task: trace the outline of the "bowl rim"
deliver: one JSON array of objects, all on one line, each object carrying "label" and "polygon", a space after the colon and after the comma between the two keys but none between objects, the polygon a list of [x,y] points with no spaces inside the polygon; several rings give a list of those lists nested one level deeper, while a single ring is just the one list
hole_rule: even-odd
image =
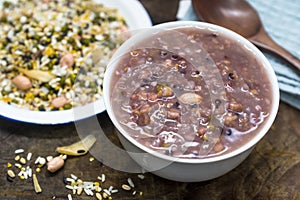
[{"label": "bowl rim", "polygon": [[[261,51],[255,46],[246,39],[240,35],[226,28],[216,25],[204,22],[194,21],[176,21],[172,22],[168,22],[153,26],[149,29],[155,29],[170,30],[178,28],[189,27],[203,28],[211,30],[220,32],[236,40],[254,53],[258,60],[260,61],[267,72],[268,77],[272,87],[272,104],[268,118],[264,122],[263,126],[260,127],[260,131],[249,141],[242,146],[230,152],[210,157],[198,158],[179,158],[166,155],[160,153],[145,146],[137,141],[128,134],[126,132],[121,126],[116,119],[111,107],[110,99],[111,95],[110,88],[110,78],[112,73],[116,65],[113,64],[116,58],[125,50],[124,46],[130,46],[135,39],[139,37],[142,38],[145,33],[146,35],[148,29],[144,30],[144,29],[134,35],[125,42],[116,52],[109,63],[106,71],[104,76],[103,87],[103,91],[104,103],[106,107],[108,114],[114,125],[121,134],[131,143],[135,146],[147,153],[151,154],[151,155],[171,162],[195,164],[216,162],[228,159],[239,155],[253,147],[263,138],[271,127],[276,117],[278,111],[280,98],[279,89],[277,78],[273,69],[271,65],[267,59]],[[149,36],[143,37],[145,38],[150,37]]]}]

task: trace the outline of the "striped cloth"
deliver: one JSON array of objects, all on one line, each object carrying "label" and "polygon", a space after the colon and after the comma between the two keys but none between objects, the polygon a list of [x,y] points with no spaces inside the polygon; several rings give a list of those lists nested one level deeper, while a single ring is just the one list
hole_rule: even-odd
[{"label": "striped cloth", "polygon": [[[300,14],[299,16],[300,8],[300,0],[274,0],[270,1],[252,0],[248,0],[251,5],[257,10],[264,25],[266,30],[275,41],[294,55],[300,59]],[[299,109],[300,109],[300,76],[295,72],[282,60],[270,54],[263,52],[270,62],[275,71],[278,79],[281,96],[281,100]],[[177,16],[178,20],[199,20],[194,12],[191,4],[191,0],[181,0]]]}]

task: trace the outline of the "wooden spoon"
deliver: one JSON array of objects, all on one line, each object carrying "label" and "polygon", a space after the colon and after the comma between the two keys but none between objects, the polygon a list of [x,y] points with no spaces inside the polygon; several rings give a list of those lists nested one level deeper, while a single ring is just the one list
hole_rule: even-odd
[{"label": "wooden spoon", "polygon": [[275,54],[280,56],[294,66],[300,73],[300,60],[282,47],[272,40],[265,30],[263,26],[259,16],[255,9],[245,0],[192,0],[193,6],[197,16],[205,21],[219,25],[225,27],[234,31],[246,38],[251,42],[257,46],[267,50]]}]

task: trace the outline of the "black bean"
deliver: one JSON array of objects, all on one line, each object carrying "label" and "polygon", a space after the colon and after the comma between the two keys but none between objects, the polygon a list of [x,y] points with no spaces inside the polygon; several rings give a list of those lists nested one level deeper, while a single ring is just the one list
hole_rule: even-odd
[{"label": "black bean", "polygon": [[211,35],[212,37],[216,37],[219,36],[215,33],[212,33]]},{"label": "black bean", "polygon": [[172,61],[173,60],[177,60],[179,57],[179,56],[174,54],[174,55],[171,56]]},{"label": "black bean", "polygon": [[146,79],[143,79],[144,84],[145,83],[148,83],[152,81],[150,80],[145,78]]},{"label": "black bean", "polygon": [[234,74],[233,73],[229,73],[228,76],[230,80],[234,80]]},{"label": "black bean", "polygon": [[7,176],[7,181],[12,182],[13,182],[13,178],[8,175]]},{"label": "black bean", "polygon": [[216,99],[215,101],[215,105],[217,109],[218,109],[221,104],[222,103],[220,99]]},{"label": "black bean", "polygon": [[233,73],[229,73],[228,76],[229,76],[229,80],[238,80],[238,76],[234,71]]},{"label": "black bean", "polygon": [[176,101],[173,105],[174,108],[181,109],[181,107],[180,103]]},{"label": "black bean", "polygon": [[[151,88],[150,87],[149,84],[143,84],[140,86],[142,90],[147,89]],[[150,82],[148,81],[150,80],[144,79],[142,80],[146,83]]]},{"label": "black bean", "polygon": [[165,51],[161,51],[160,54],[162,58],[164,58],[169,54]]},{"label": "black bean", "polygon": [[64,184],[67,184],[65,185],[69,184],[67,180],[67,177],[64,176],[63,179]]},{"label": "black bean", "polygon": [[198,106],[198,104],[190,104],[189,107],[192,108],[197,108]]},{"label": "black bean", "polygon": [[160,98],[164,101],[167,101],[167,98],[165,97]]},{"label": "black bean", "polygon": [[183,69],[187,68],[187,62],[184,60],[180,60],[179,63],[179,67]]},{"label": "black bean", "polygon": [[155,81],[156,80],[159,78],[159,75],[155,73],[151,76],[151,80]]},{"label": "black bean", "polygon": [[194,71],[191,73],[191,77],[196,78],[201,77],[201,75],[200,71]]},{"label": "black bean", "polygon": [[229,136],[232,134],[232,130],[230,129],[226,129],[225,134]]}]

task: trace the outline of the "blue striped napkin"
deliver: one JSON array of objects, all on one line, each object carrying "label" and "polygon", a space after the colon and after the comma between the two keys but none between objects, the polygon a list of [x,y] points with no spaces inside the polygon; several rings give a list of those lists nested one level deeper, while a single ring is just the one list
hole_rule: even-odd
[{"label": "blue striped napkin", "polygon": [[[299,16],[300,7],[299,0],[274,0],[270,1],[252,0],[248,0],[251,5],[257,10],[268,34],[279,44],[300,59],[300,39],[299,35],[300,31],[300,14]],[[287,66],[287,64],[282,60],[270,54],[263,52],[270,62],[277,76],[280,89],[281,100],[299,109],[300,109],[300,76]],[[199,20],[195,14],[192,7],[191,0],[181,0],[177,16],[178,20]]]}]

